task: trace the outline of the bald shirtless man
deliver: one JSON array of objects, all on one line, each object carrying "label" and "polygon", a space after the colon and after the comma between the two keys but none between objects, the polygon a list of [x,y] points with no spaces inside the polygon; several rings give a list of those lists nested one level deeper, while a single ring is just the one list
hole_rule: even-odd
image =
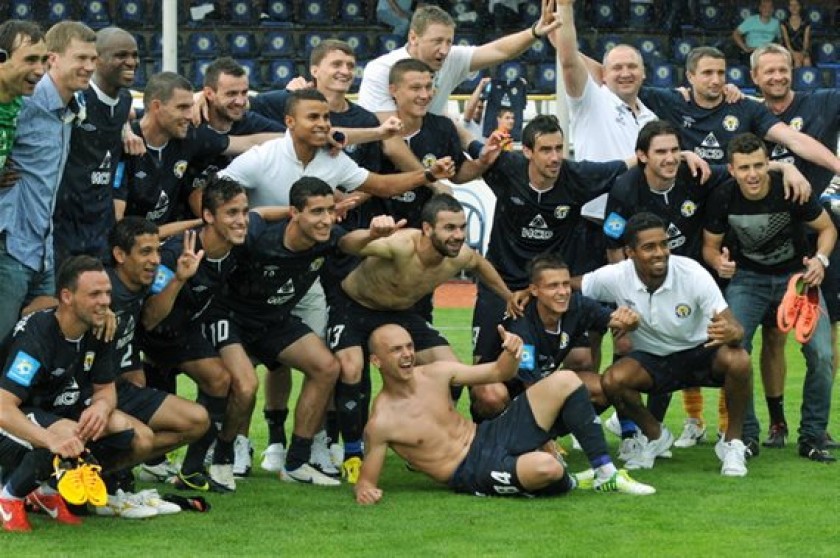
[{"label": "bald shirtless man", "polygon": [[425,363],[441,360],[457,362],[457,358],[446,340],[413,307],[417,302],[463,270],[471,271],[494,292],[506,301],[511,300],[512,294],[500,276],[488,261],[465,244],[466,218],[461,204],[451,195],[441,194],[433,197],[423,208],[421,215],[422,229],[396,230],[404,225],[404,220],[395,225],[395,232],[368,244],[356,254],[366,259],[343,280],[330,310],[329,343],[341,365],[341,374],[336,387],[336,403],[341,431],[345,444],[344,475],[350,483],[354,483],[361,465],[362,447],[361,377],[364,360],[363,347],[372,331],[383,324],[398,323],[407,329],[417,344],[419,361]]},{"label": "bald shirtless man", "polygon": [[[372,414],[365,430],[366,457],[355,490],[356,501],[361,504],[374,504],[383,497],[377,484],[389,446],[415,469],[459,492],[480,495],[558,495],[585,484],[600,492],[618,492],[640,495],[654,494],[655,488],[632,480],[627,473],[616,469],[607,452],[607,446],[584,385],[573,371],[558,370],[529,388],[512,402],[507,412],[497,418],[477,425],[457,412],[449,396],[449,386],[499,382],[512,378],[518,369],[522,354],[522,339],[499,327],[503,351],[496,361],[477,365],[438,361],[424,366],[415,366],[414,345],[408,331],[392,323],[376,329],[370,337],[371,362],[381,370],[384,388],[374,401]],[[593,468],[577,476],[571,476],[552,454],[538,450],[548,441],[570,430],[580,442]]]}]

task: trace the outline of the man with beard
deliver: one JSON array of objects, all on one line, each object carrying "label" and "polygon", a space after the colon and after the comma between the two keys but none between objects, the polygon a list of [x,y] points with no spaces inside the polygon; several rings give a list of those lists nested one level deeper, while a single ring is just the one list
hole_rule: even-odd
[{"label": "man with beard", "polygon": [[653,213],[641,212],[630,218],[624,232],[628,259],[588,273],[578,280],[583,295],[608,303],[629,305],[640,316],[639,327],[630,333],[633,350],[606,369],[602,379],[604,392],[619,414],[633,420],[641,430],[637,442],[641,448],[627,463],[627,469],[652,468],[656,458],[665,455],[675,438],[642,404],[640,393],[668,393],[688,387],[724,387],[730,419],[727,430],[716,451],[723,463],[721,473],[726,476],[743,476],[747,474],[745,448],[741,439],[744,416],[751,389],[751,372],[749,355],[741,346],[744,330],[735,318],[710,274],[697,262],[689,258],[669,255],[667,224]]},{"label": "man with beard", "polygon": [[[407,329],[417,345],[419,361],[426,362],[441,360],[458,362],[448,342],[413,308],[418,300],[433,292],[435,288],[464,270],[473,272],[504,301],[511,301],[512,294],[491,264],[479,254],[465,245],[466,218],[461,204],[449,194],[438,194],[427,203],[422,210],[422,230],[406,229],[370,243],[357,253],[366,259],[343,280],[335,303],[330,309],[329,343],[341,364],[341,375],[336,399],[345,443],[344,473],[350,484],[355,483],[361,464],[361,440],[362,430],[360,405],[346,405],[343,401],[358,401],[360,396],[359,382],[363,365],[363,347],[373,330],[386,323],[398,323]],[[397,226],[402,227],[406,222],[400,221]]]}]

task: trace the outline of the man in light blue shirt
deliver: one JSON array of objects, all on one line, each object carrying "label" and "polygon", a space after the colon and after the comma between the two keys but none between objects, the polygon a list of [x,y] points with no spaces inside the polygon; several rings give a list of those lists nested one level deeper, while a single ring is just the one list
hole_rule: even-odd
[{"label": "man in light blue shirt", "polygon": [[773,0],[760,0],[759,5],[759,14],[747,17],[733,32],[732,38],[736,45],[747,55],[757,48],[773,42],[780,42],[781,36],[781,28],[779,20],[773,16]]},{"label": "man in light blue shirt", "polygon": [[0,191],[0,340],[9,333],[18,319],[22,307],[38,296],[55,296],[52,229],[52,217],[57,191],[67,158],[71,129],[85,118],[85,109],[76,100],[75,93],[88,87],[96,58],[95,33],[82,23],[65,21],[55,25],[45,34],[50,68],[46,76],[40,80],[31,97],[26,99],[19,116],[17,134],[11,156],[20,178],[14,185]]}]

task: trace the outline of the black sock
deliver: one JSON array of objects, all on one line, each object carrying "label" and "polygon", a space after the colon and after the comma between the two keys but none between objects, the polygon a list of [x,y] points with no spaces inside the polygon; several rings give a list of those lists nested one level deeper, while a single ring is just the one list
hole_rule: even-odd
[{"label": "black sock", "polygon": [[668,410],[672,397],[672,393],[660,393],[656,394],[649,394],[647,401],[647,408],[648,410],[658,422],[662,423]]},{"label": "black sock", "polygon": [[227,402],[227,398],[210,396],[200,391],[196,401],[207,409],[210,420],[210,426],[201,438],[188,446],[181,468],[182,472],[187,475],[203,471],[205,458],[208,451],[213,442],[217,438],[220,425],[224,418]]},{"label": "black sock", "polygon": [[234,440],[225,441],[217,437],[216,440],[216,444],[213,457],[213,464],[232,464],[234,460]]},{"label": "black sock", "polygon": [[28,452],[23,458],[20,463],[7,477],[7,485],[10,494],[16,497],[23,498],[38,487],[40,483],[50,478],[52,459],[53,455],[48,449],[42,448],[36,448]]},{"label": "black sock", "polygon": [[286,458],[286,469],[293,470],[308,462],[311,455],[311,447],[313,442],[312,438],[304,438],[293,434],[291,442]]},{"label": "black sock", "polygon": [[338,443],[339,439],[339,423],[338,412],[334,410],[330,410],[326,412],[325,427],[326,433],[331,443]]},{"label": "black sock", "polygon": [[784,411],[784,395],[776,397],[766,397],[766,401],[771,424],[786,424],[786,421]]},{"label": "black sock", "polygon": [[556,423],[553,427],[553,432],[560,432],[566,428],[576,437],[587,457],[592,467],[596,468],[611,461],[601,425],[596,419],[595,413],[589,398],[589,394],[585,386],[581,385],[567,397]]},{"label": "black sock", "polygon": [[263,413],[268,428],[269,436],[269,444],[279,443],[287,446],[287,439],[285,429],[285,422],[289,412],[288,409],[281,409],[273,410],[265,409]]},{"label": "black sock", "polygon": [[[339,380],[336,385],[335,390],[335,400],[339,421],[342,438],[345,444],[360,441],[362,437],[362,428],[363,430],[361,407],[361,383],[349,384],[345,383]],[[345,455],[346,459],[355,455]]]},{"label": "black sock", "polygon": [[565,494],[572,490],[574,484],[568,472],[564,472],[563,477],[540,489],[530,492],[535,496],[553,496]]}]

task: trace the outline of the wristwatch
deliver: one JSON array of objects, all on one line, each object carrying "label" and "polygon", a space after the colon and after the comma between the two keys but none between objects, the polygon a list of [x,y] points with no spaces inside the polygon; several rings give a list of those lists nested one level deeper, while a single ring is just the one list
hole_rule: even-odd
[{"label": "wristwatch", "polygon": [[828,257],[820,253],[816,253],[815,258],[821,263],[824,268],[828,268],[830,264],[830,261]]}]

